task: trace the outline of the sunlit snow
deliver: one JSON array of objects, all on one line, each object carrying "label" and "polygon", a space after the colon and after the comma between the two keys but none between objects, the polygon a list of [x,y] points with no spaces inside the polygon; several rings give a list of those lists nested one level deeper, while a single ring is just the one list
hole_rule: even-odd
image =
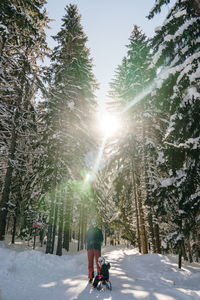
[{"label": "sunlit snow", "polygon": [[0,300],[86,300],[90,299],[125,300],[135,299],[162,300],[180,300],[199,299],[200,295],[200,268],[198,263],[183,265],[182,270],[178,269],[176,256],[167,257],[163,255],[154,254],[140,255],[136,249],[123,246],[111,246],[103,247],[102,253],[111,264],[110,274],[110,278],[113,287],[113,291],[100,291],[94,290],[88,285],[87,270],[87,252],[84,250],[78,253],[70,253],[60,257],[55,255],[48,254],[44,254],[41,249],[33,250],[18,249],[16,244],[14,251],[1,242],[0,247]]}]

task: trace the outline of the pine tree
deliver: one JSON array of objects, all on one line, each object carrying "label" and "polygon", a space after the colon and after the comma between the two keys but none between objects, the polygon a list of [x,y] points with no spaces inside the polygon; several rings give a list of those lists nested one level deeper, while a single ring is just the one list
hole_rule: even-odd
[{"label": "pine tree", "polygon": [[[93,91],[96,85],[92,71],[92,63],[89,57],[89,51],[86,46],[87,38],[80,23],[80,16],[76,5],[70,5],[66,7],[66,13],[62,20],[63,22],[61,29],[54,38],[58,45],[53,50],[51,57],[51,64],[47,72],[47,80],[48,90],[46,96],[46,100],[41,105],[44,109],[42,116],[42,124],[44,124],[42,141],[41,142],[42,148],[41,167],[43,165],[42,176],[46,179],[42,182],[44,193],[51,189],[59,189],[59,185],[66,183],[70,180],[81,180],[81,170],[85,168],[84,156],[91,148],[94,144],[94,140],[91,133],[92,121],[95,105]],[[57,211],[56,207],[61,205],[59,196],[56,192],[55,199],[55,216]],[[57,222],[54,217],[54,226],[57,227]],[[52,225],[50,222],[48,230],[52,230]],[[64,215],[69,215],[66,211]],[[47,248],[47,253],[51,251]],[[66,219],[63,224],[66,224]]]},{"label": "pine tree", "polygon": [[[157,197],[161,196],[162,201],[159,205],[162,207],[161,211],[166,213],[171,219],[174,225],[171,229],[171,238],[167,238],[168,241],[174,239],[174,243],[183,253],[184,239],[188,240],[192,231],[194,232],[197,225],[199,198],[199,138],[200,134],[197,122],[199,115],[199,100],[200,96],[199,85],[199,42],[198,42],[200,26],[198,15],[199,6],[197,1],[187,1],[176,2],[167,17],[162,27],[158,28],[157,32],[153,40],[154,51],[155,53],[153,61],[154,66],[161,70],[159,75],[161,80],[157,89],[155,100],[163,110],[168,111],[169,116],[168,123],[163,139],[164,140],[162,165],[165,170],[164,177],[160,180],[161,185],[157,184]],[[160,10],[164,2],[171,2],[169,1],[158,1],[156,6],[148,16],[151,17]]]},{"label": "pine tree", "polygon": [[[29,152],[33,147],[28,135],[35,133],[34,118],[35,114],[32,102],[39,79],[41,69],[38,65],[38,58],[42,59],[47,50],[45,39],[45,34],[44,29],[48,21],[46,14],[43,8],[45,1],[41,0],[29,2],[25,1],[6,1],[2,0],[0,5],[1,17],[1,24],[0,29],[1,33],[0,44],[1,63],[2,69],[0,76],[0,92],[2,101],[1,108],[1,130],[2,151],[4,158],[2,164],[5,171],[2,178],[2,198],[0,204],[0,240],[4,239],[9,202],[11,189],[14,179],[13,177],[19,175],[20,170],[23,171],[27,163],[28,156],[23,153],[25,151]],[[20,173],[21,180],[20,185],[22,184],[22,173]],[[20,203],[16,203],[17,207]],[[20,186],[18,193],[20,193]]]},{"label": "pine tree", "polygon": [[[153,162],[152,161],[152,149],[155,153],[156,141],[155,126],[151,101],[151,95],[149,94],[153,88],[153,79],[155,76],[155,70],[150,68],[151,61],[150,46],[150,42],[137,26],[135,26],[130,38],[130,44],[127,46],[128,48],[127,58],[123,59],[122,65],[118,67],[118,71],[111,85],[111,96],[114,96],[116,100],[112,107],[119,107],[123,114],[124,119],[126,119],[125,132],[126,137],[124,142],[124,137],[120,149],[124,149],[123,158],[127,158],[130,170],[133,174],[132,183],[135,201],[138,245],[140,246],[140,239],[142,236],[142,249],[143,253],[147,253],[147,247],[146,243],[147,239],[147,233],[145,228],[146,214],[144,211],[144,204],[148,206],[149,226],[153,232],[151,205],[151,175]],[[134,150],[133,140],[138,147],[138,151]],[[140,160],[140,167],[138,167],[137,160]],[[139,222],[140,224],[140,230],[138,230]],[[130,167],[130,161],[132,166],[132,170]],[[153,233],[152,235],[152,244],[153,242]],[[145,184],[147,188],[143,188]],[[122,155],[117,154],[122,158]]]}]

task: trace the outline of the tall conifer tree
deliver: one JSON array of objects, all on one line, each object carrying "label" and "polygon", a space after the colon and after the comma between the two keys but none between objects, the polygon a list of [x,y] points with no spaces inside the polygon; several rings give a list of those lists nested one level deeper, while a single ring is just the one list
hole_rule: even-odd
[{"label": "tall conifer tree", "polygon": [[[27,165],[30,158],[25,152],[25,148],[27,152],[34,148],[32,144],[34,140],[29,138],[29,134],[35,134],[35,125],[34,123],[35,113],[32,100],[39,80],[41,68],[38,65],[38,60],[43,58],[47,48],[45,40],[45,34],[44,29],[48,21],[44,8],[45,1],[41,0],[27,1],[6,1],[2,0],[0,4],[1,23],[0,28],[1,33],[0,42],[1,65],[2,69],[0,75],[0,92],[2,101],[1,106],[1,129],[2,152],[4,155],[3,166],[5,171],[2,177],[2,195],[0,205],[0,239],[4,239],[10,193],[12,186],[14,176],[18,176],[18,197],[21,192],[22,184],[22,171],[27,171]],[[19,202],[15,204],[19,207]]]},{"label": "tall conifer tree", "polygon": [[[199,168],[199,145],[200,133],[198,124],[199,114],[199,101],[200,97],[199,84],[200,76],[199,71],[200,67],[199,60],[199,47],[200,21],[198,17],[199,6],[197,1],[184,0],[186,1],[176,1],[162,26],[158,29],[153,41],[154,52],[153,65],[157,67],[160,71],[159,76],[161,80],[156,91],[155,102],[167,112],[169,116],[167,124],[163,138],[164,142],[162,156],[162,165],[165,170],[165,176],[159,181],[162,183],[157,185],[157,197],[163,200],[158,202],[162,207],[162,214],[164,210],[173,222],[172,231],[177,233],[172,235],[175,245],[183,246],[184,237],[189,240],[191,231],[195,232],[197,225],[200,189],[199,188],[200,177]],[[164,2],[168,3],[171,1],[158,1],[156,6],[152,10],[149,16],[151,18],[155,13],[159,12]]]},{"label": "tall conifer tree", "polygon": [[[44,167],[42,174],[47,179],[43,183],[44,189],[59,189],[59,184],[66,182],[70,179],[81,179],[81,171],[85,166],[84,157],[93,145],[92,128],[92,121],[95,105],[93,92],[96,85],[92,71],[92,63],[89,57],[89,51],[86,46],[87,38],[80,23],[80,16],[76,5],[70,5],[65,8],[66,13],[62,20],[63,22],[61,29],[54,38],[57,44],[53,51],[51,58],[51,65],[48,71],[48,86],[47,99],[43,104],[45,111],[44,117],[46,129],[44,132],[42,144],[45,157],[41,163]],[[59,205],[59,193],[55,193],[55,205]],[[51,252],[48,248],[46,252]]]}]

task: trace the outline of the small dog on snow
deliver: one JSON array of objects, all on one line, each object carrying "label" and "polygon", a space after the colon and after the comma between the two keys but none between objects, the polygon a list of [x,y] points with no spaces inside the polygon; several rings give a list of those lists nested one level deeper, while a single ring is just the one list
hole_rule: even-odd
[{"label": "small dog on snow", "polygon": [[[104,257],[102,256],[101,255],[98,259],[98,263],[100,267],[100,274],[96,275],[96,276],[93,283],[93,288],[97,288],[98,290],[98,285],[100,281],[104,286],[105,284],[107,288],[111,290],[111,284],[109,280],[109,275],[110,263],[108,263],[106,262]],[[99,289],[101,289],[100,287]]]}]

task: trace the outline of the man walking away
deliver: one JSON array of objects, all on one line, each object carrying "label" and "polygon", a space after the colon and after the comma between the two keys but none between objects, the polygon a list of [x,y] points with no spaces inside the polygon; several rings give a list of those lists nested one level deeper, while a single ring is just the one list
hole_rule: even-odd
[{"label": "man walking away", "polygon": [[94,219],[91,220],[91,225],[86,234],[86,242],[88,257],[88,273],[89,283],[92,283],[94,276],[94,257],[96,261],[96,265],[98,274],[100,273],[100,267],[98,263],[98,259],[101,255],[101,247],[103,240],[103,235],[101,229],[100,230],[97,226],[96,220]]}]

